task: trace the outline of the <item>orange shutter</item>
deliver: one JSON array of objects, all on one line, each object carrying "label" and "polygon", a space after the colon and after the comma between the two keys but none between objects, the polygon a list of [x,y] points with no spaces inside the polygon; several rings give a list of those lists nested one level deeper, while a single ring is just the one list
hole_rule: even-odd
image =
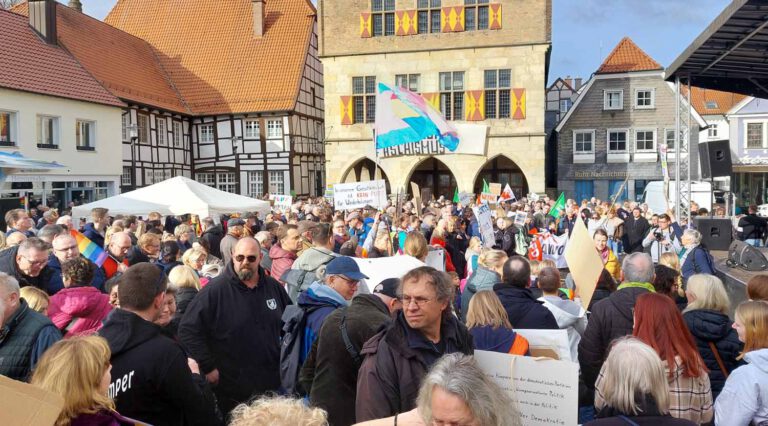
[{"label": "orange shutter", "polygon": [[449,7],[451,6],[441,8],[441,32],[459,32],[464,31],[464,6],[457,6]]},{"label": "orange shutter", "polygon": [[512,89],[511,92],[511,110],[512,119],[518,120],[522,120],[526,118],[526,89],[521,88],[519,89]]},{"label": "orange shutter", "polygon": [[405,13],[404,11],[396,11],[395,14],[395,35],[397,36],[401,36],[406,35],[405,30],[405,23],[403,17]]},{"label": "orange shutter", "polygon": [[493,30],[497,30],[502,28],[502,5],[498,3],[494,4],[490,4],[489,11],[489,29]]},{"label": "orange shutter", "polygon": [[482,90],[465,91],[465,119],[468,121],[482,121],[485,119],[484,104],[484,91]]},{"label": "orange shutter", "polygon": [[465,29],[465,21],[464,16],[465,18],[464,6],[454,6],[454,12],[456,16],[456,19],[453,32],[463,32]]},{"label": "orange shutter", "polygon": [[417,11],[412,11],[406,10],[404,11],[397,11],[395,14],[395,34],[398,36],[413,35],[417,34],[418,30],[417,25]]},{"label": "orange shutter", "polygon": [[353,125],[353,110],[352,105],[353,96],[341,96],[340,108],[341,124],[344,125]]},{"label": "orange shutter", "polygon": [[368,38],[372,37],[372,18],[371,13],[367,12],[360,13],[360,38]]},{"label": "orange shutter", "polygon": [[412,10],[414,11],[405,12],[410,14],[410,20],[411,24],[410,27],[410,31],[407,33],[410,35],[417,35],[418,33],[418,11],[416,10]]}]

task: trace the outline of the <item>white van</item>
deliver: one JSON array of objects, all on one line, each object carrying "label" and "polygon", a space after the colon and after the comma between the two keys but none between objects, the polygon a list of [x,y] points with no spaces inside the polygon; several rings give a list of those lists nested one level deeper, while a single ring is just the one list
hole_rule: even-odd
[{"label": "white van", "polygon": [[[648,206],[654,214],[661,214],[674,207],[676,198],[675,185],[674,181],[669,181],[669,195],[668,193],[669,207],[666,206],[663,190],[664,181],[653,181],[648,183],[644,191],[642,199]],[[710,211],[712,207],[712,200],[711,198],[712,190],[710,182],[705,182],[693,181],[691,184],[691,199],[698,204],[700,208],[705,208]],[[681,190],[685,183],[681,181]]]}]

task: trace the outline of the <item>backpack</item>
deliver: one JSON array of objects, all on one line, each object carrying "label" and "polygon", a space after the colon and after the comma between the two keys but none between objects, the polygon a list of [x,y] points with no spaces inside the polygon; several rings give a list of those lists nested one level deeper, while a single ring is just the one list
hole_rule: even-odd
[{"label": "backpack", "polygon": [[280,357],[280,372],[281,386],[288,395],[299,395],[298,382],[299,373],[302,367],[300,360],[304,331],[306,326],[307,318],[317,307],[305,309],[295,304],[286,307],[281,319],[284,323]]},{"label": "backpack", "polygon": [[524,232],[523,228],[519,228],[517,233],[515,237],[515,247],[514,252],[521,256],[527,256],[528,252],[528,242]]},{"label": "backpack", "polygon": [[293,269],[287,269],[279,279],[286,284],[289,296],[293,303],[296,304],[299,293],[306,291],[312,283],[318,280],[317,271],[324,268],[336,256],[330,256],[329,259],[319,265],[315,270]]}]

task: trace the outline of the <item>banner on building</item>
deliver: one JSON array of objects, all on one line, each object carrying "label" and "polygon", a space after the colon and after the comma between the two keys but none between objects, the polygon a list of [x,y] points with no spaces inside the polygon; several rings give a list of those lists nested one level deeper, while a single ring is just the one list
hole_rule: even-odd
[{"label": "banner on building", "polygon": [[554,261],[557,268],[567,268],[567,262],[565,258],[565,250],[568,242],[568,238],[567,234],[560,236],[555,235],[548,232],[536,235],[529,249],[529,259],[542,261],[540,260],[548,259]]},{"label": "banner on building", "polygon": [[293,203],[293,197],[289,195],[280,195],[270,194],[269,199],[273,201],[273,205],[274,209],[286,213],[290,211],[291,206]]},{"label": "banner on building", "polygon": [[566,361],[520,356],[494,352],[475,350],[474,357],[483,372],[503,390],[507,392],[514,406],[519,410],[521,423],[527,425],[578,425],[578,364]]},{"label": "banner on building", "polygon": [[[485,155],[488,126],[483,124],[470,124],[454,123],[458,133],[459,142],[455,151],[451,151],[441,144],[436,137],[432,137],[426,138],[418,142],[408,143],[389,147],[378,150],[378,158],[390,158],[406,156],[425,155],[461,154],[472,155]],[[375,158],[377,154],[375,151],[375,144],[371,144],[373,152],[370,152],[370,158]]]},{"label": "banner on building", "polygon": [[369,205],[375,208],[380,209],[386,206],[387,201],[386,184],[384,180],[375,180],[373,181],[334,184],[333,188],[334,194],[334,205],[336,210],[345,210],[361,208]]},{"label": "banner on building", "polygon": [[493,228],[493,222],[490,207],[484,203],[472,208],[477,219],[479,230],[484,247],[492,248],[495,243],[495,236]]}]

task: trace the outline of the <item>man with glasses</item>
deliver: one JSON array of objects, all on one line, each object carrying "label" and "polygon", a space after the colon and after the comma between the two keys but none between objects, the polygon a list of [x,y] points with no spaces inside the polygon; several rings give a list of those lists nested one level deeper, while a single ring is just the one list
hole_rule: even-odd
[{"label": "man with glasses", "polygon": [[[123,273],[129,266],[126,256],[133,246],[132,240],[129,232],[119,232],[112,235],[107,248],[108,255],[112,257],[116,261],[117,265],[116,272]],[[107,276],[107,279],[111,278],[113,276]]]},{"label": "man with glasses", "polygon": [[283,311],[291,302],[281,284],[271,277],[260,267],[261,251],[259,243],[250,236],[238,240],[232,253],[232,261],[227,264],[224,270],[198,293],[188,307],[179,327],[179,338],[193,359],[197,360],[201,371],[214,387],[221,412],[226,416],[236,405],[266,393],[278,391],[280,386],[279,363]]},{"label": "man with glasses", "polygon": [[[80,256],[77,242],[74,237],[68,234],[61,234],[54,238],[52,243],[53,249],[51,254],[48,259],[47,266],[51,271],[50,278],[46,290],[52,296],[64,288],[62,273],[62,264],[66,261]],[[99,268],[89,260],[85,259],[90,263],[95,271],[91,285],[103,292],[104,288],[105,277],[103,269]]]},{"label": "man with glasses", "polygon": [[673,253],[677,255],[682,249],[681,240],[682,234],[682,230],[678,224],[673,220],[671,213],[658,215],[658,226],[651,228],[641,244],[651,256],[654,264],[658,263],[662,253]]},{"label": "man with glasses", "polygon": [[368,341],[360,352],[365,358],[358,374],[356,409],[356,421],[360,422],[392,416],[415,408],[418,391],[422,379],[431,366],[443,355],[458,352],[473,355],[473,344],[471,336],[465,327],[452,315],[450,305],[453,298],[454,288],[449,275],[426,266],[417,268],[404,275],[398,292],[403,302],[402,309],[391,324]]},{"label": "man with glasses", "polygon": [[25,240],[18,246],[12,247],[0,252],[0,271],[4,272],[14,277],[18,282],[20,287],[33,286],[45,291],[48,285],[52,271],[47,267],[48,259],[48,252],[51,246],[44,241],[38,238],[33,237]]}]

